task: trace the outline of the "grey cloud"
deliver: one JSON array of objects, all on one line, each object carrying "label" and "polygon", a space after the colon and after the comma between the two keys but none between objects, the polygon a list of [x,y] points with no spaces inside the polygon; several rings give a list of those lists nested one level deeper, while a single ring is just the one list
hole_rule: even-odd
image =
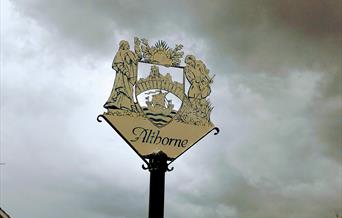
[{"label": "grey cloud", "polygon": [[33,17],[42,25],[51,31],[55,31],[62,36],[63,40],[67,39],[76,44],[91,48],[92,51],[112,49],[114,36],[126,31],[132,34],[147,37],[157,37],[177,32],[181,32],[201,38],[205,38],[214,52],[219,53],[214,57],[222,60],[222,56],[231,56],[235,59],[240,61],[241,65],[257,71],[262,70],[276,72],[282,69],[292,69],[318,67],[322,69],[338,63],[341,54],[339,54],[341,17],[339,10],[342,4],[338,1],[305,0],[297,1],[272,1],[268,0],[250,1],[191,1],[183,2],[143,1],[70,1],[49,2],[36,0],[28,1],[16,0],[15,3],[20,10]]},{"label": "grey cloud", "polygon": [[75,1],[71,2],[67,1],[50,2],[42,1],[14,1],[18,9],[27,15],[34,18],[38,23],[50,31],[60,36],[59,40],[72,42],[69,44],[75,44],[85,50],[85,55],[95,53],[98,55],[103,55],[105,50],[110,55],[113,51],[114,44],[117,36],[124,35],[127,31],[137,36],[148,37],[159,35],[167,35],[175,30],[178,15],[177,11],[182,11],[180,5],[174,4],[168,4],[167,6],[161,2],[159,3],[152,1],[137,2],[133,1],[109,1],[105,0],[97,1]]},{"label": "grey cloud", "polygon": [[306,0],[298,1],[276,1],[262,0],[260,1],[227,1],[193,2],[194,7],[189,7],[194,15],[197,19],[194,30],[199,35],[203,34],[208,36],[210,42],[220,51],[220,56],[227,54],[235,57],[241,61],[241,65],[250,65],[251,69],[257,70],[269,70],[276,72],[283,67],[287,69],[292,68],[311,68],[317,65],[322,68],[327,67],[328,63],[336,66],[339,60],[340,55],[338,46],[341,43],[340,38],[341,15],[338,11],[342,4],[337,1],[310,1]]},{"label": "grey cloud", "polygon": [[[13,73],[5,75],[5,93],[1,107],[6,117],[0,122],[7,127],[2,131],[1,145],[5,145],[5,193],[1,203],[19,217],[53,217],[52,212],[57,207],[67,217],[145,217],[147,210],[148,186],[148,173],[140,169],[141,162],[134,154],[105,123],[97,124],[95,118],[108,94],[103,92],[107,87],[110,92],[113,73],[110,68],[111,59],[120,37],[131,38],[135,35],[153,39],[163,39],[182,34],[187,38],[193,39],[194,47],[200,43],[205,44],[207,53],[194,54],[207,57],[205,61],[213,73],[217,74],[212,96],[214,105],[213,120],[221,129],[220,135],[207,137],[174,163],[175,171],[167,174],[166,193],[166,215],[173,217],[285,217],[334,217],[334,212],[340,209],[341,196],[335,191],[340,189],[340,179],[336,174],[341,165],[340,117],[341,75],[339,46],[340,4],[336,1],[189,1],[185,2],[135,1],[71,1],[13,0],[14,9],[19,11],[26,19],[18,26],[24,29],[30,19],[29,29],[37,24],[41,29],[33,29],[31,34],[20,31],[11,32],[16,40],[9,44],[7,60]],[[21,40],[28,38],[27,49],[17,46]],[[39,30],[45,32],[43,37],[36,37]],[[33,157],[37,165],[28,165]],[[48,124],[53,124],[54,131],[49,131]],[[26,195],[31,201],[21,198],[22,194]],[[17,114],[21,115],[20,120],[16,121]],[[17,60],[25,60],[19,65]]]},{"label": "grey cloud", "polygon": [[341,134],[342,130],[342,97],[341,95],[342,91],[342,87],[341,83],[342,79],[342,75],[340,70],[336,70],[322,75],[322,79],[320,83],[320,88],[322,91],[317,93],[317,97],[314,102],[312,106],[312,114],[311,119],[317,121],[314,125],[316,125],[316,134],[321,137],[319,138],[324,147],[322,147],[322,151],[328,156],[333,158],[338,162],[342,163],[342,138]]}]

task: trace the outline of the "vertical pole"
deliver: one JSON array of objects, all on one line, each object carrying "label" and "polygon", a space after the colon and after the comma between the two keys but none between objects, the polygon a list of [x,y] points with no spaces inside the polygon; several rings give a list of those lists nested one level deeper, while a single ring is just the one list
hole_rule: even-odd
[{"label": "vertical pole", "polygon": [[160,152],[150,156],[149,160],[149,164],[148,168],[150,172],[150,185],[149,208],[149,218],[163,218],[164,216],[164,204],[165,182],[165,173],[167,170],[167,157],[164,153]]},{"label": "vertical pole", "polygon": [[164,216],[164,200],[165,180],[165,171],[153,170],[151,171],[150,172],[150,186],[149,207],[149,218],[163,218]]}]

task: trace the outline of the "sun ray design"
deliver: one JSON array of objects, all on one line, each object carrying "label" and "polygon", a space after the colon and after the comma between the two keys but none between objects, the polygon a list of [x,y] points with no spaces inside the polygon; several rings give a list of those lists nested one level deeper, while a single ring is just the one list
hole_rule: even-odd
[{"label": "sun ray design", "polygon": [[163,40],[158,40],[156,44],[155,45],[156,48],[160,50],[163,50],[168,51],[170,49],[166,42]]},{"label": "sun ray design", "polygon": [[147,63],[164,65],[168,67],[173,66],[178,66],[181,62],[181,58],[183,57],[184,53],[185,52],[181,51],[183,47],[181,44],[177,44],[174,49],[170,48],[167,43],[163,40],[158,40],[155,44],[154,46],[150,46],[148,42],[148,40],[144,39],[141,40],[142,43],[141,48],[143,60],[141,60]]}]

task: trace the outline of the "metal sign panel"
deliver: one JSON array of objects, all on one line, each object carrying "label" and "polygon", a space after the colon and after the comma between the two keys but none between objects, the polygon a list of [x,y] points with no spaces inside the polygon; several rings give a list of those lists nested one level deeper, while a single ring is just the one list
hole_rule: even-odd
[{"label": "metal sign panel", "polygon": [[[140,40],[137,36],[134,40],[134,51],[130,50],[129,42],[123,40],[119,43],[119,47],[112,64],[112,68],[116,71],[114,83],[110,96],[104,106],[108,110],[97,118],[103,117],[137,153],[143,160],[151,155],[162,152],[166,154],[170,161],[174,160],[214,129],[218,134],[218,130],[210,120],[210,114],[213,108],[208,98],[211,92],[211,86],[213,79],[204,63],[191,55],[187,55],[184,60],[186,66],[179,66],[184,54],[182,45],[176,45],[173,49],[168,46],[165,41],[159,41],[151,47],[146,39]],[[139,68],[145,68],[144,72]],[[176,73],[174,69],[179,69]],[[185,88],[188,83],[188,89]]]}]

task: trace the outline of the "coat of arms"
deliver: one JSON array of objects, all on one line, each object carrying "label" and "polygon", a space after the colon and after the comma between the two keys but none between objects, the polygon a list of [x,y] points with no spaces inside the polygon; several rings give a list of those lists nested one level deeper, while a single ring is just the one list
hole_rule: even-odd
[{"label": "coat of arms", "polygon": [[[211,92],[211,85],[213,81],[213,77],[204,63],[193,55],[186,55],[184,59],[183,45],[177,45],[173,48],[169,47],[165,41],[159,41],[151,46],[147,40],[134,37],[134,50],[131,50],[128,41],[122,40],[113,61],[112,66],[116,73],[113,87],[110,95],[103,108],[108,109],[103,115],[98,116],[104,118],[124,139],[141,157],[145,158],[154,153],[162,152],[166,154],[170,161],[174,160],[207,134],[213,130],[218,130],[210,120],[210,115],[213,108],[208,98]],[[180,66],[183,59],[185,66]]]}]

